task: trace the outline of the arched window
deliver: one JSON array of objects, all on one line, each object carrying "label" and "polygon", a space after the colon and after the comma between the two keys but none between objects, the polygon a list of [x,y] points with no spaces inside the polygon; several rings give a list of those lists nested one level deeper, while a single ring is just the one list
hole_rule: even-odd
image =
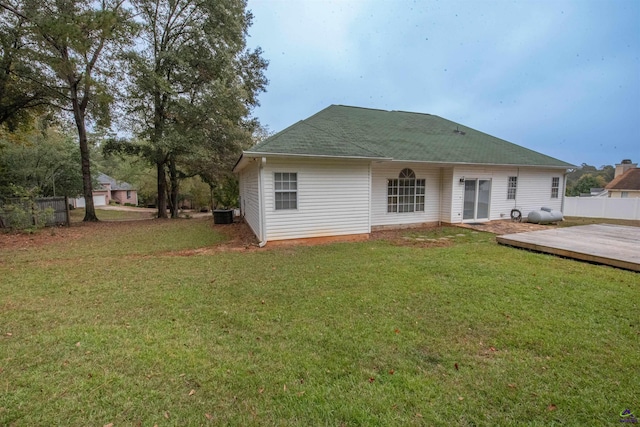
[{"label": "arched window", "polygon": [[405,168],[400,172],[399,177],[401,179],[414,179],[416,178],[415,174],[413,170],[408,168]]},{"label": "arched window", "polygon": [[421,212],[425,211],[425,179],[416,179],[416,175],[412,169],[406,168],[400,172],[398,179],[388,179],[388,207],[387,211],[390,213]]}]

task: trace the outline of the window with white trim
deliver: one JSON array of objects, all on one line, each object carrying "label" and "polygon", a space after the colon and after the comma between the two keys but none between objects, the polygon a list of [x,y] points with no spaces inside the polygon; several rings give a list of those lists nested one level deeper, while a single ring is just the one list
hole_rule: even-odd
[{"label": "window with white trim", "polygon": [[297,173],[281,172],[276,172],[274,175],[275,203],[275,209],[278,210],[297,209]]},{"label": "window with white trim", "polygon": [[551,194],[551,198],[555,198],[554,199],[559,197],[559,177],[552,177]]},{"label": "window with white trim", "polygon": [[388,179],[388,190],[387,213],[422,212],[425,210],[425,190],[426,184],[425,179],[416,179],[416,176],[412,169],[405,168],[400,173],[398,179]]},{"label": "window with white trim", "polygon": [[518,177],[516,176],[509,176],[508,179],[507,200],[515,200],[516,198],[517,184]]}]

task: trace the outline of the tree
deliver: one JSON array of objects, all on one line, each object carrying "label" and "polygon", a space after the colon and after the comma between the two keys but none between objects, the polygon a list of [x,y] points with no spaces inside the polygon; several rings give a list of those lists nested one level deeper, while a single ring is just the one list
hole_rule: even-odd
[{"label": "tree", "polygon": [[583,193],[589,193],[591,188],[602,188],[614,178],[615,168],[610,165],[602,165],[599,170],[594,166],[583,163],[580,169],[576,169],[567,175],[567,189],[566,194],[569,196],[578,196]]},{"label": "tree", "polygon": [[83,193],[86,203],[85,221],[97,221],[93,202],[89,147],[87,137],[87,127],[89,119],[98,126],[109,124],[109,109],[112,99],[106,80],[109,76],[119,47],[128,43],[133,29],[130,12],[124,7],[124,0],[63,0],[51,1],[19,0],[13,1],[0,1],[0,7],[12,14],[14,19],[18,20],[25,32],[23,36],[30,48],[24,52],[37,72],[33,77],[39,86],[45,88],[49,94],[54,94],[51,98],[51,103],[73,115],[78,135],[83,183]]},{"label": "tree", "polygon": [[591,188],[603,188],[606,184],[604,177],[591,174],[586,174],[581,176],[575,184],[570,191],[570,196],[578,196],[582,194],[590,194]]},{"label": "tree", "polygon": [[82,178],[79,167],[80,161],[78,148],[69,134],[54,126],[49,126],[45,120],[40,119],[36,121],[32,127],[27,130],[20,130],[13,132],[0,131],[0,142],[3,142],[4,149],[0,153],[0,195],[6,197],[14,197],[26,195],[35,196],[51,196],[60,195],[75,196],[82,191]]},{"label": "tree", "polygon": [[173,218],[178,215],[179,180],[202,173],[199,160],[205,157],[225,156],[230,150],[238,154],[243,142],[249,140],[254,122],[248,118],[252,107],[258,105],[257,94],[264,90],[267,82],[263,72],[267,65],[259,48],[252,51],[246,50],[246,33],[253,17],[246,9],[246,0],[133,0],[132,4],[142,25],[141,43],[127,55],[131,77],[130,110],[140,137],[149,142],[137,151],[155,166],[157,174],[157,197],[158,217],[166,217],[167,194]]},{"label": "tree", "polygon": [[42,112],[48,104],[51,94],[46,87],[38,83],[38,73],[30,60],[30,49],[27,36],[27,26],[23,18],[15,14],[0,10],[4,13],[0,13],[0,126],[5,126],[13,132],[21,123],[30,122],[32,118],[30,114]]}]

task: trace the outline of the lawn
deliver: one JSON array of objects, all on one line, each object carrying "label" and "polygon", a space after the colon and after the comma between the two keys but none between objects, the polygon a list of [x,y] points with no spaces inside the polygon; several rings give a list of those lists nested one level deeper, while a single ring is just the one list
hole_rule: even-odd
[{"label": "lawn", "polygon": [[[150,212],[143,209],[137,210],[133,209],[129,210],[112,210],[96,208],[96,216],[103,221],[119,221],[134,220],[155,218],[156,214],[155,212]],[[80,222],[84,219],[85,212],[84,208],[70,210],[70,218],[71,222]]]},{"label": "lawn", "polygon": [[496,245],[493,235],[455,228],[405,232],[422,244],[399,245],[402,239],[244,250],[225,247],[224,226],[213,227],[210,220],[193,219],[84,224],[61,230],[41,230],[35,236],[0,236],[0,425],[19,426],[48,425],[178,426],[203,425],[346,425],[618,425],[625,408],[640,416],[640,276],[636,273]]}]

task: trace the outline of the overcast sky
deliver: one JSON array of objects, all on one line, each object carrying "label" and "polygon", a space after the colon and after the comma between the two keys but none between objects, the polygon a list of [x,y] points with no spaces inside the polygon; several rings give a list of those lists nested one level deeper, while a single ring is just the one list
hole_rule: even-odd
[{"label": "overcast sky", "polygon": [[248,41],[250,47],[261,46],[270,64],[266,74],[270,82],[254,115],[274,133],[333,104],[433,114],[574,164],[586,163],[597,166],[619,163],[624,157],[640,163],[640,0],[537,0],[497,1],[307,0],[249,0],[249,9],[255,14]]}]

